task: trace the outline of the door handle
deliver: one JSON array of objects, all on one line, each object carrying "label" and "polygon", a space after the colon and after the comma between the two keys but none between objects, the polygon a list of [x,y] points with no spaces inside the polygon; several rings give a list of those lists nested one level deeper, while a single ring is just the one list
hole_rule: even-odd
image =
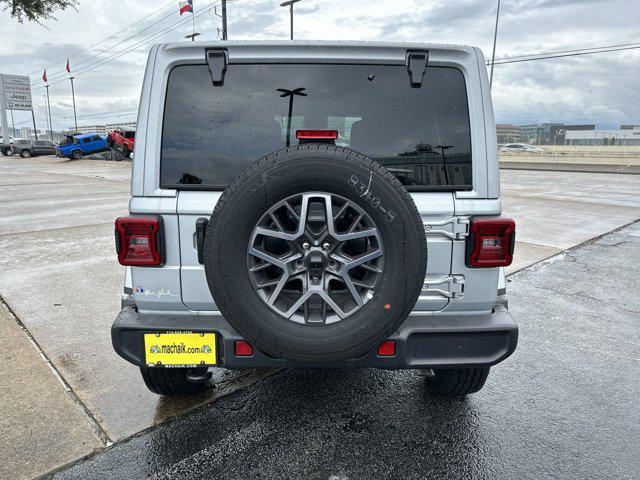
[{"label": "door handle", "polygon": [[198,218],[196,221],[196,245],[198,262],[201,264],[204,264],[204,244],[208,223],[208,219],[204,218]]}]

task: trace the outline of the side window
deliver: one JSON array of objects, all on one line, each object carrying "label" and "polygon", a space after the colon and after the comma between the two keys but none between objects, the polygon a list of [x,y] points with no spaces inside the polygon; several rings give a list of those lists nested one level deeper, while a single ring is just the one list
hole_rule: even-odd
[{"label": "side window", "polygon": [[83,143],[89,143],[91,142],[91,138],[89,137],[87,137],[83,139]]},{"label": "side window", "polygon": [[91,140],[94,141],[100,141],[101,139],[102,138],[98,135],[95,135],[91,137]]}]

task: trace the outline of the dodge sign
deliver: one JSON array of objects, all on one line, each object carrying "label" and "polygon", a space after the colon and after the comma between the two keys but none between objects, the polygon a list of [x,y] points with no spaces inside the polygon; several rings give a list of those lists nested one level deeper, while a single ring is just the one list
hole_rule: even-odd
[{"label": "dodge sign", "polygon": [[4,74],[0,79],[6,103],[6,108],[12,110],[32,110],[32,100],[30,86],[30,81],[28,76],[8,75]]}]

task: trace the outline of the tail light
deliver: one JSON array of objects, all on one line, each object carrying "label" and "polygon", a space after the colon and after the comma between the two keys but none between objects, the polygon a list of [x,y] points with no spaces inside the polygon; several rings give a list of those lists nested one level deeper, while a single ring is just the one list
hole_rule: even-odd
[{"label": "tail light", "polygon": [[253,356],[253,349],[251,345],[247,342],[243,340],[235,341],[234,348],[234,352],[236,356]]},{"label": "tail light", "polygon": [[116,248],[119,264],[126,266],[157,266],[162,265],[164,261],[162,237],[163,230],[161,217],[157,216],[147,216],[143,217],[121,217],[115,220],[115,226]]},{"label": "tail light", "polygon": [[477,217],[472,219],[470,227],[470,235],[467,241],[467,265],[471,267],[502,267],[510,265],[512,262],[515,243],[515,222],[513,219],[498,217]]},{"label": "tail light", "polygon": [[380,344],[377,350],[378,356],[395,356],[396,352],[396,348],[395,341],[391,340],[386,340]]},{"label": "tail light", "polygon": [[334,140],[338,138],[338,130],[296,130],[296,138],[306,140]]}]

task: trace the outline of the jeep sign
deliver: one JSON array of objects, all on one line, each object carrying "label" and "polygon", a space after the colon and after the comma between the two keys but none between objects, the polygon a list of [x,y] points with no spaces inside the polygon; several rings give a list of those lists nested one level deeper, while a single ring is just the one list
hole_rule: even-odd
[{"label": "jeep sign", "polygon": [[[5,74],[0,74],[0,121],[2,125],[1,135],[3,140],[2,145],[3,149],[9,146],[9,130],[7,118],[7,110],[23,110],[32,111],[33,116],[30,80],[28,76],[24,76]],[[34,129],[35,127],[35,118],[34,120]]]},{"label": "jeep sign", "polygon": [[30,86],[30,81],[28,76],[9,75],[1,75],[2,91],[4,95],[7,109],[14,110],[32,110],[32,100]]}]

